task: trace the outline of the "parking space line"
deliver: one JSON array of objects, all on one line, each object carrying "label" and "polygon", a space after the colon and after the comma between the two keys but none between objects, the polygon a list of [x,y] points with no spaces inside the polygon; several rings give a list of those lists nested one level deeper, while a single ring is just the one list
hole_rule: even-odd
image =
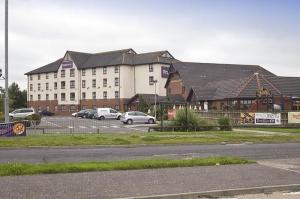
[{"label": "parking space line", "polygon": [[79,128],[87,128],[84,126],[79,126]]},{"label": "parking space line", "polygon": [[119,126],[111,126],[109,127],[115,128],[119,128]]},{"label": "parking space line", "polygon": [[68,128],[72,129],[73,127],[74,126],[69,126]]},{"label": "parking space line", "polygon": [[108,128],[110,127],[104,126],[100,126],[103,128]]}]

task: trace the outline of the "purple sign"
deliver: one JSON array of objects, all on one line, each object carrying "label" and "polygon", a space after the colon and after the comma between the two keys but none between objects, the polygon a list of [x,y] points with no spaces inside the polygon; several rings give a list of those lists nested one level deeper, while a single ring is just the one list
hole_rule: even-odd
[{"label": "purple sign", "polygon": [[61,65],[62,65],[63,70],[64,69],[68,68],[72,68],[73,66],[73,62],[69,60],[64,60]]},{"label": "purple sign", "polygon": [[12,122],[8,123],[0,123],[0,137],[4,136],[8,137],[17,136],[26,136],[26,127],[24,123],[20,122]]},{"label": "purple sign", "polygon": [[161,77],[164,78],[168,78],[169,74],[169,67],[166,67],[162,66],[161,69]]}]

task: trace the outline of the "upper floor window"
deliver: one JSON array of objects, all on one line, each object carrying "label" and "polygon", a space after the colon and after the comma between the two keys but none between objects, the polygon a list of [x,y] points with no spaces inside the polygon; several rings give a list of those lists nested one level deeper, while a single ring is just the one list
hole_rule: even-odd
[{"label": "upper floor window", "polygon": [[70,87],[71,89],[75,88],[75,81],[73,80],[71,81],[70,82]]},{"label": "upper floor window", "polygon": [[46,79],[50,78],[49,77],[48,73],[46,73]]},{"label": "upper floor window", "polygon": [[49,100],[49,94],[46,94],[46,100]]},{"label": "upper floor window", "polygon": [[42,84],[38,83],[38,91],[42,90],[41,89],[41,85]]},{"label": "upper floor window", "polygon": [[33,78],[32,75],[30,75],[30,79],[32,82]]},{"label": "upper floor window", "polygon": [[65,70],[61,70],[61,77],[65,77]]},{"label": "upper floor window", "polygon": [[96,88],[96,79],[93,79],[92,82],[92,87],[95,88]]},{"label": "upper floor window", "polygon": [[119,78],[116,77],[114,82],[115,86],[119,86]]},{"label": "upper floor window", "polygon": [[54,82],[54,90],[58,89],[57,88],[57,82]]},{"label": "upper floor window", "polygon": [[30,91],[33,91],[33,84],[30,84]]},{"label": "upper floor window", "polygon": [[86,81],[84,80],[82,80],[82,88],[85,88],[86,86]]},{"label": "upper floor window", "polygon": [[96,75],[96,68],[92,68],[92,75]]},{"label": "upper floor window", "polygon": [[114,72],[117,73],[119,73],[119,67],[117,66],[114,67]]},{"label": "upper floor window", "polygon": [[57,94],[55,92],[54,96],[54,100],[57,100]]},{"label": "upper floor window", "polygon": [[65,81],[61,81],[61,89],[65,89],[66,84]]},{"label": "upper floor window", "polygon": [[61,101],[65,101],[66,96],[65,93],[61,93]]},{"label": "upper floor window", "polygon": [[33,101],[33,95],[30,95],[30,101]]},{"label": "upper floor window", "polygon": [[103,80],[103,87],[107,87],[107,79],[105,77]]},{"label": "upper floor window", "polygon": [[104,91],[103,94],[103,99],[107,99],[107,91]]},{"label": "upper floor window", "polygon": [[75,77],[75,69],[70,69],[70,77]]},{"label": "upper floor window", "polygon": [[153,65],[151,64],[149,64],[149,72],[153,72]]},{"label": "upper floor window", "polygon": [[81,74],[82,72],[82,76],[85,76],[85,71],[86,73],[85,69],[82,69]]},{"label": "upper floor window", "polygon": [[41,75],[39,73],[38,75],[38,80],[40,80],[41,79]]},{"label": "upper floor window", "polygon": [[115,98],[118,99],[119,97],[119,91],[115,91]]},{"label": "upper floor window", "polygon": [[46,90],[49,90],[49,83],[46,83]]},{"label": "upper floor window", "polygon": [[42,95],[38,94],[38,100],[41,100],[41,96]]},{"label": "upper floor window", "polygon": [[54,74],[54,78],[57,78],[57,73],[55,72]]},{"label": "upper floor window", "polygon": [[149,76],[149,85],[153,85],[154,83],[154,77],[153,76]]},{"label": "upper floor window", "polygon": [[107,67],[105,67],[107,66],[103,67],[103,74],[107,74]]},{"label": "upper floor window", "polygon": [[70,101],[75,101],[75,93],[71,92],[73,93],[70,93]]}]

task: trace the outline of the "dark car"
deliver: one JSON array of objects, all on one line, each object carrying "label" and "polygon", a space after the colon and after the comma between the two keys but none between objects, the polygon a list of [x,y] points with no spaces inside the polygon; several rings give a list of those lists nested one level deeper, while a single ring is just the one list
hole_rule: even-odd
[{"label": "dark car", "polygon": [[87,109],[79,111],[76,115],[76,117],[84,118],[88,118],[89,112],[93,110],[91,109]]},{"label": "dark car", "polygon": [[97,110],[88,110],[87,113],[87,118],[94,119],[95,117],[96,112],[97,114]]},{"label": "dark car", "polygon": [[39,114],[42,116],[53,116],[54,114],[55,113],[45,110],[41,110],[43,111],[39,111]]}]

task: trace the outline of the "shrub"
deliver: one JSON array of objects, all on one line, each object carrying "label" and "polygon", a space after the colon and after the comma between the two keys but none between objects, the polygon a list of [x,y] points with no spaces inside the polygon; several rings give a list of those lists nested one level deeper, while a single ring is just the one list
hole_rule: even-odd
[{"label": "shrub", "polygon": [[225,131],[231,131],[232,129],[231,123],[230,122],[230,118],[226,117],[223,117],[218,119],[218,123],[220,126],[220,130]]}]

